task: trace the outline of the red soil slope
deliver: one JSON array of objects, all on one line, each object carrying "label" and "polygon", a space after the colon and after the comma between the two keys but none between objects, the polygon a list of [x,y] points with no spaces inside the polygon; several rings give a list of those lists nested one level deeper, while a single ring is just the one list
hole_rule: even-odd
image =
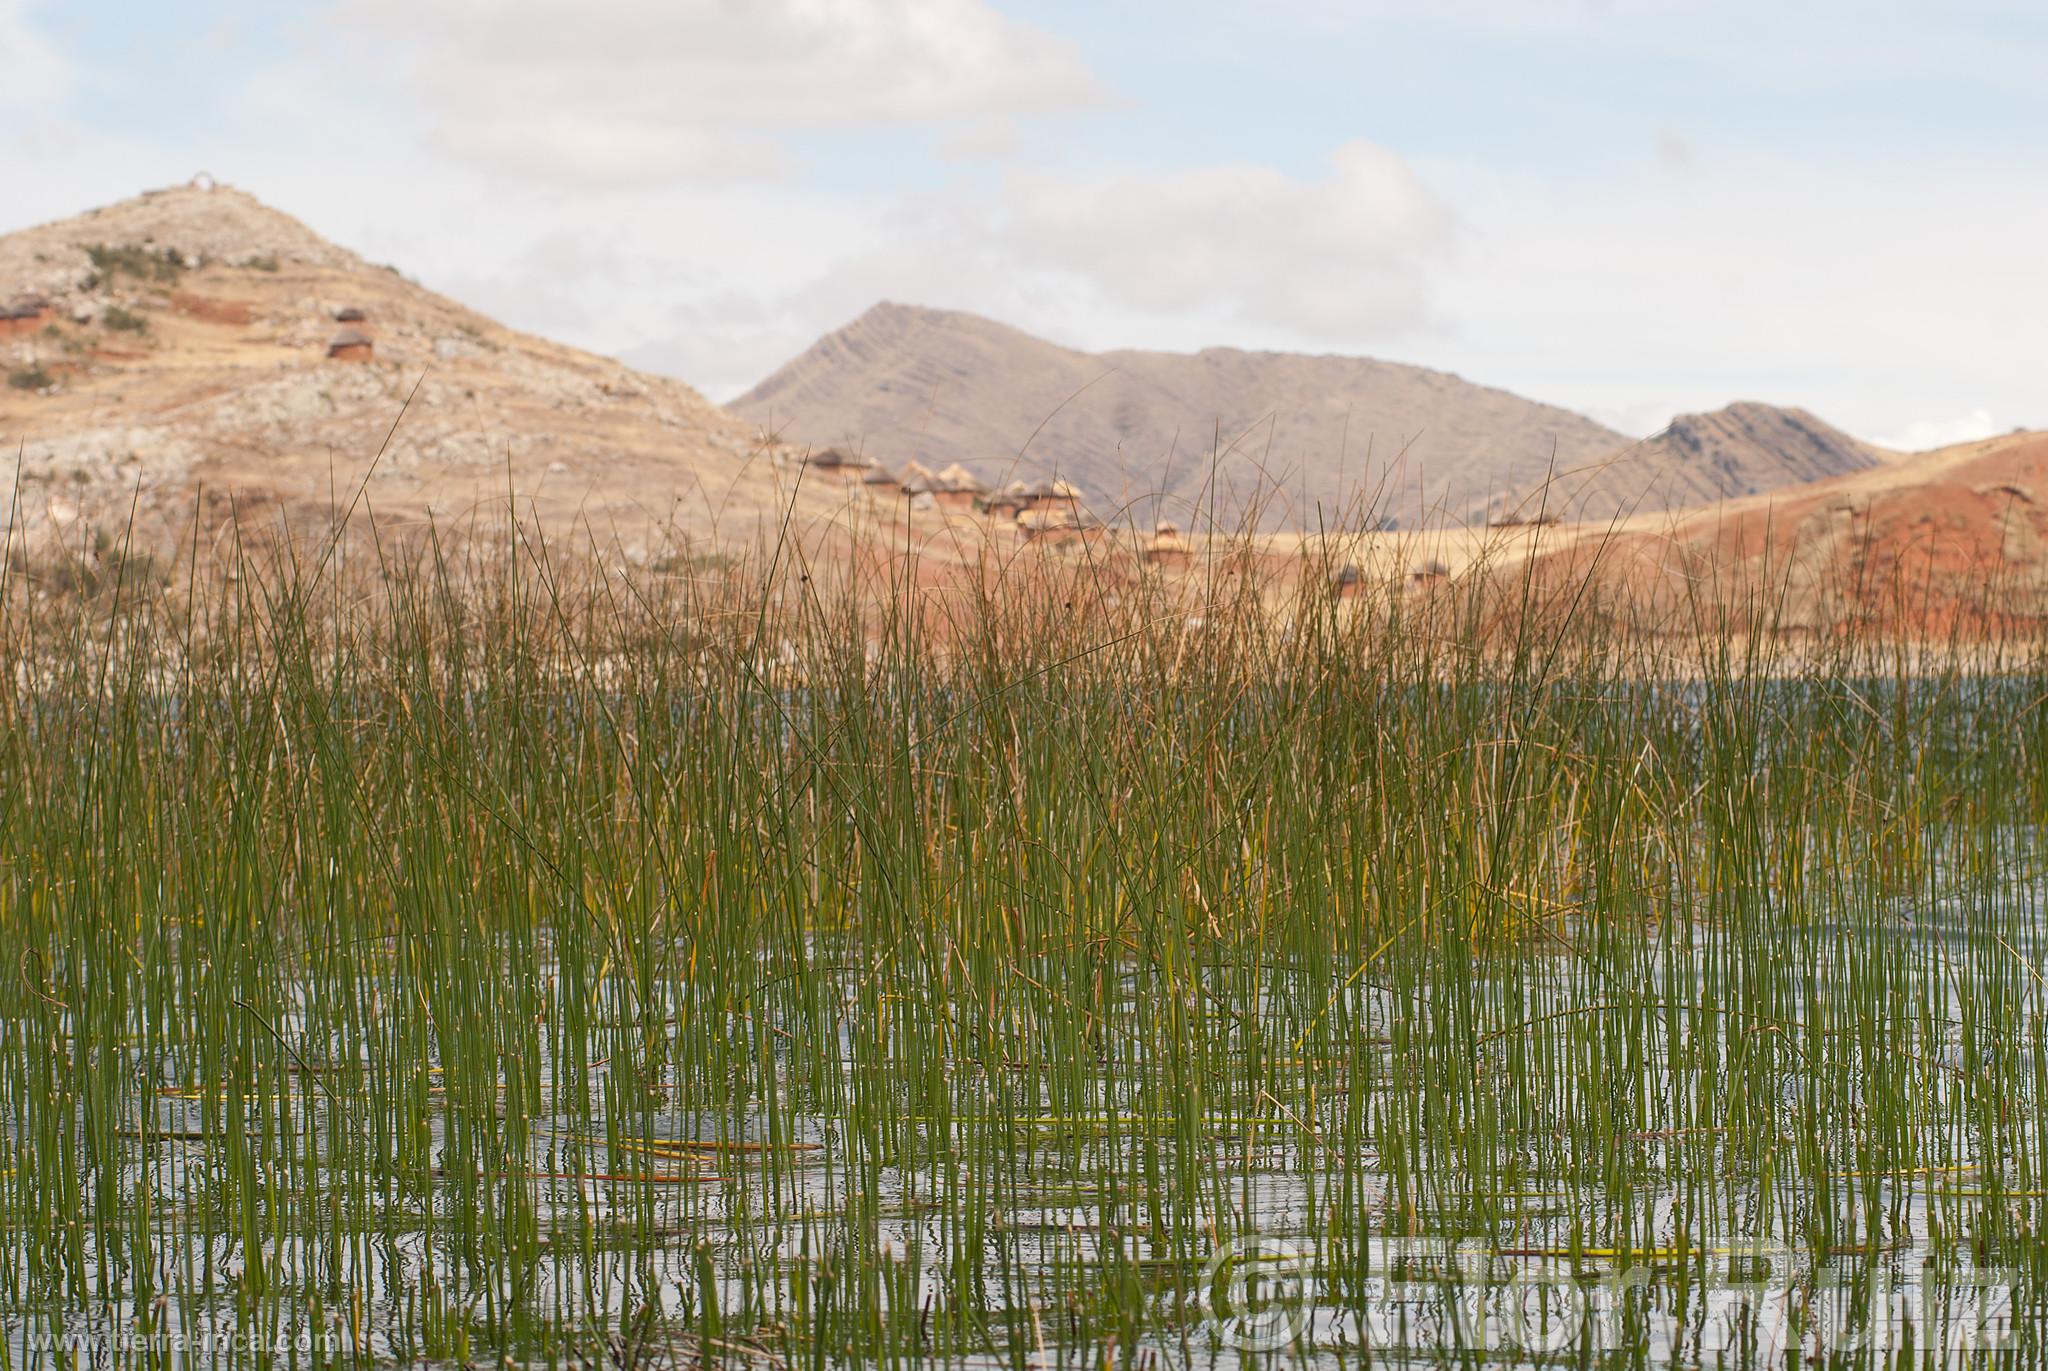
[{"label": "red soil slope", "polygon": [[1781,630],[1830,630],[1853,624],[1913,636],[1979,631],[2002,624],[2040,628],[2048,619],[2048,434],[2022,433],[1928,453],[1887,466],[1678,515],[1656,524],[1646,520],[1587,535],[1539,559],[1538,568],[1551,581],[1593,573],[1638,619],[1673,629],[1751,619],[1760,614]]}]

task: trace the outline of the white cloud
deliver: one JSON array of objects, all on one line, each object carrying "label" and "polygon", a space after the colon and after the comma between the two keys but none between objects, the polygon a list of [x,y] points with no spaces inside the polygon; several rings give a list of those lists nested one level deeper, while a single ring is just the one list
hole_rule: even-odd
[{"label": "white cloud", "polygon": [[1937,8],[1918,0],[1661,0],[1309,0],[1262,0],[1265,7],[1312,29],[1346,36],[1388,25],[1570,45],[1579,55],[1605,48],[1625,57],[1680,58],[1807,91],[1862,79],[1950,77],[2035,90],[2044,53],[2037,0],[1950,0]]},{"label": "white cloud", "polygon": [[1239,320],[1289,329],[1304,338],[1359,342],[1404,334],[1428,323],[1427,274],[1453,242],[1452,216],[1403,158],[1370,142],[1354,141],[1336,148],[1323,179],[1303,182],[1265,165],[1219,165],[1173,172],[1080,178],[1047,173],[1015,176],[1007,186],[998,240],[1021,265],[1073,276],[1113,304],[1164,315],[1222,311]]},{"label": "white cloud", "polygon": [[704,181],[736,181],[783,176],[790,168],[790,157],[775,140],[736,132],[712,133],[690,127],[663,127],[564,110],[533,111],[522,117],[444,119],[436,133],[445,150],[466,161],[558,182],[605,186],[687,178]]},{"label": "white cloud", "polygon": [[1658,131],[1654,144],[1657,163],[1666,172],[1676,175],[1690,174],[1696,168],[1699,160],[1693,143],[1683,132],[1667,125]]},{"label": "white cloud", "polygon": [[143,143],[82,128],[59,115],[41,116],[0,122],[0,184],[7,187],[0,232],[54,220],[127,197],[145,188],[184,182],[198,169],[190,151],[168,152]]},{"label": "white cloud", "polygon": [[699,298],[673,311],[666,331],[621,353],[622,361],[641,369],[686,379],[715,400],[727,400],[747,390],[809,346],[828,326],[845,321],[834,318],[812,325],[799,310],[773,305],[741,292],[729,292]]},{"label": "white cloud", "polygon": [[1647,169],[1577,181],[1439,166],[1429,169],[1469,228],[1457,267],[1435,283],[1448,333],[1415,339],[1413,357],[1576,408],[1644,419],[1749,399],[1799,406],[1873,441],[1902,435],[1930,415],[1965,414],[1977,405],[2014,423],[2048,421],[2039,380],[2038,320],[2048,316],[2048,275],[2028,269],[2048,224],[2048,165],[2019,159],[1885,156],[1823,165],[1721,149],[1683,178]]},{"label": "white cloud", "polygon": [[1900,452],[1921,452],[1996,436],[2010,427],[1998,425],[1988,410],[1978,408],[1958,417],[1940,421],[1920,420],[1909,424],[1895,433],[1875,439],[1880,445]]},{"label": "white cloud", "polygon": [[1348,151],[1321,178],[1290,178],[1270,168],[1228,167],[1115,177],[1038,170],[906,196],[763,185],[573,193],[514,192],[475,173],[447,174],[428,159],[331,161],[295,147],[266,180],[245,180],[341,239],[507,319],[683,377],[716,398],[732,396],[882,297],[977,311],[1075,346],[1335,348],[1421,362],[1591,413],[1631,434],[1655,432],[1673,415],[1748,398],[1795,405],[1890,447],[1962,438],[1977,406],[2009,423],[2044,424],[2035,333],[2048,311],[2048,276],[2025,270],[2048,223],[2048,168],[2004,162],[1880,160],[1820,167],[1718,149],[1680,177],[1647,160],[1611,176],[1573,181],[1439,164],[1412,169]]},{"label": "white cloud", "polygon": [[992,116],[978,120],[943,139],[936,149],[939,156],[947,161],[966,162],[1007,159],[1017,151],[1019,140],[1016,121],[1008,116]]},{"label": "white cloud", "polygon": [[[477,0],[403,8],[394,0],[348,0],[347,27],[371,56],[347,66],[309,50],[289,64],[222,83],[218,122],[157,139],[140,127],[117,139],[47,118],[0,120],[0,177],[18,191],[0,211],[11,228],[184,179],[201,166],[305,218],[315,229],[517,325],[654,366],[728,397],[881,298],[974,310],[1076,346],[1328,348],[1422,362],[1592,413],[1636,434],[1739,397],[1802,405],[1864,437],[1911,446],[1968,435],[1978,406],[2003,422],[2048,423],[2039,380],[2038,320],[2048,316],[2048,275],[2033,269],[2048,222],[2048,165],[2039,156],[1914,154],[1877,146],[1824,163],[1775,160],[1688,121],[1689,171],[1675,141],[1653,142],[1668,111],[1638,110],[1639,157],[1570,175],[1405,159],[1372,144],[1344,144],[1322,169],[1299,175],[1256,164],[1176,165],[1186,147],[1134,148],[1135,171],[1105,171],[1086,141],[1041,139],[1024,106],[1080,102],[1100,93],[1068,49],[972,0],[776,0],[761,8],[636,0],[602,9],[581,34],[566,5],[514,0],[509,17]],[[771,182],[675,183],[676,168],[753,170],[800,127],[893,120],[926,124],[905,165]],[[946,32],[1022,34],[1021,66],[968,42],[959,62],[941,61]],[[419,96],[455,135],[485,139],[461,159],[419,136]],[[953,168],[917,151],[1000,154],[1021,125],[1005,170]],[[28,34],[21,0],[0,0],[0,52]],[[501,169],[551,129],[538,157],[554,181]],[[890,63],[931,68],[934,88],[907,91]],[[627,166],[594,161],[593,145],[630,155]]]},{"label": "white cloud", "polygon": [[742,392],[824,333],[884,299],[978,312],[1055,341],[1088,348],[1151,346],[1191,349],[1215,343],[1288,347],[1388,343],[1429,325],[1431,279],[1453,238],[1452,217],[1403,161],[1382,149],[1358,142],[1337,149],[1325,177],[1303,182],[1267,166],[1224,165],[1163,174],[1079,175],[1040,170],[1006,177],[992,192],[971,181],[895,200],[820,202],[815,210],[775,221],[783,229],[810,222],[810,240],[786,240],[783,263],[803,266],[803,279],[764,289],[759,274],[726,274],[688,297],[625,353],[631,361],[684,376],[718,399]]},{"label": "white cloud", "polygon": [[604,314],[611,293],[633,287],[639,274],[634,268],[637,247],[619,242],[617,233],[599,229],[579,230],[553,227],[503,260],[488,264],[455,265],[438,276],[438,287],[471,307],[495,316],[517,313],[527,328],[559,337],[588,331]]},{"label": "white cloud", "polygon": [[27,0],[0,0],[0,83],[0,106],[41,107],[62,98],[72,82],[71,65],[31,26]]},{"label": "white cloud", "polygon": [[651,184],[686,176],[732,179],[777,174],[788,160],[776,136],[793,130],[856,126],[972,127],[993,118],[1073,109],[1101,102],[1104,92],[1071,43],[1006,17],[982,0],[623,0],[596,9],[581,0],[456,0],[424,7],[413,0],[344,0],[334,16],[365,41],[364,58],[394,48],[404,59],[411,87],[432,113],[439,143],[460,157],[527,176],[570,183]]}]

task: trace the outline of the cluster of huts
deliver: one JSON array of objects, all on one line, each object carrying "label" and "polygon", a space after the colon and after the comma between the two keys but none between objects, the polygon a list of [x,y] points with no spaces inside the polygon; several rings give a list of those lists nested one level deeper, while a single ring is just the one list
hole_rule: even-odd
[{"label": "cluster of huts", "polygon": [[1022,539],[1083,540],[1100,536],[1104,527],[1087,512],[1080,490],[1064,480],[1016,481],[995,490],[957,462],[935,472],[914,459],[894,473],[861,453],[834,447],[808,454],[805,467],[815,475],[861,486],[873,495],[899,497],[915,502],[925,496],[937,508],[976,513],[990,520],[1013,526]]},{"label": "cluster of huts", "polygon": [[[367,313],[360,307],[348,306],[337,310],[333,317],[339,328],[329,339],[325,355],[331,360],[368,362],[374,357],[374,342],[369,330]],[[16,297],[0,307],[0,338],[4,338],[40,333],[57,319],[56,306],[47,298],[36,294]]]},{"label": "cluster of huts", "polygon": [[56,317],[54,305],[46,298],[39,296],[19,296],[0,308],[0,338],[42,332]]},{"label": "cluster of huts", "polygon": [[[894,472],[854,449],[829,447],[808,453],[803,460],[809,479],[822,479],[860,487],[873,497],[924,501],[943,510],[971,512],[997,524],[1014,528],[1021,540],[1056,544],[1092,541],[1109,531],[1087,510],[1081,490],[1065,480],[1015,481],[993,490],[958,462],[935,472],[914,459]],[[1173,522],[1161,521],[1136,547],[1141,562],[1167,571],[1188,568],[1196,558],[1196,545]],[[1346,563],[1331,575],[1331,592],[1341,598],[1353,598],[1368,589],[1368,578],[1355,563]],[[1448,570],[1433,560],[1410,573],[1408,589],[1425,591],[1446,579]],[[1231,570],[1248,570],[1250,553],[1240,549],[1218,563]]]},{"label": "cluster of huts", "polygon": [[[1428,592],[1448,580],[1450,571],[1441,561],[1432,559],[1412,569],[1406,578],[1405,589],[1411,593]],[[1355,563],[1347,562],[1334,572],[1331,578],[1332,589],[1339,598],[1352,598],[1364,592],[1370,584],[1365,574]]]},{"label": "cluster of huts", "polygon": [[[974,512],[992,522],[1013,528],[1021,540],[1057,544],[1094,541],[1108,531],[1088,510],[1081,490],[1064,479],[1015,480],[994,490],[957,462],[936,473],[914,459],[894,473],[860,452],[831,447],[807,454],[804,466],[817,476],[858,485],[877,496],[897,496],[914,501],[924,496],[940,509]],[[1175,570],[1192,562],[1195,548],[1173,523],[1161,522],[1139,548],[1140,558],[1148,564]]]}]

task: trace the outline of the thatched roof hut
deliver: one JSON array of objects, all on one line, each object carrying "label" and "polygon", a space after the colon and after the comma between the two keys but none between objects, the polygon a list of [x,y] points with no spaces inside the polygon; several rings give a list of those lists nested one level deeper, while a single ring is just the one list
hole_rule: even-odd
[{"label": "thatched roof hut", "polygon": [[859,453],[832,446],[806,454],[804,465],[825,475],[832,475],[849,482],[861,479],[864,473],[876,464]]},{"label": "thatched roof hut", "polygon": [[1142,560],[1147,564],[1172,569],[1186,566],[1192,558],[1193,548],[1187,539],[1182,536],[1176,525],[1169,521],[1161,521],[1156,525],[1154,533],[1142,550]]},{"label": "thatched roof hut", "polygon": [[955,462],[937,474],[932,483],[931,492],[942,508],[970,508],[977,497],[986,492],[986,485],[959,463]]},{"label": "thatched roof hut", "polygon": [[1039,506],[1024,511],[1018,515],[1016,523],[1020,536],[1027,540],[1048,535],[1078,533],[1084,526],[1084,521],[1079,512],[1070,508],[1055,506]]},{"label": "thatched roof hut", "polygon": [[0,308],[0,336],[10,336],[39,331],[54,319],[55,309],[46,298],[34,295],[17,297]]},{"label": "thatched roof hut", "polygon": [[339,332],[330,339],[326,355],[330,360],[351,361],[370,361],[374,355],[374,342],[367,335],[359,331],[350,329]]},{"label": "thatched roof hut", "polygon": [[1440,583],[1449,576],[1449,568],[1439,560],[1433,559],[1411,570],[1409,579],[1412,587],[1423,588]]},{"label": "thatched roof hut", "polygon": [[1081,507],[1082,494],[1079,489],[1063,479],[1051,479],[1032,482],[1013,482],[1006,490],[1006,494],[1013,494],[1020,502],[1020,510],[1029,510],[1052,505],[1060,505],[1077,510]]}]

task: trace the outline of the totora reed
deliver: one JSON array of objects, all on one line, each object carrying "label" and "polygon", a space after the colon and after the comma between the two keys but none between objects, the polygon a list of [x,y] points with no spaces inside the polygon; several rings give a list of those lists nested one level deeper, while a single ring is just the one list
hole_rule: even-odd
[{"label": "totora reed", "polygon": [[1941,642],[1773,634],[1764,607],[1744,632],[1644,635],[1590,591],[1468,576],[1421,594],[1335,596],[1313,575],[1277,605],[1218,575],[1094,577],[1086,560],[936,593],[894,573],[816,580],[792,553],[624,576],[573,569],[538,551],[440,558],[431,547],[345,594],[326,555],[174,588],[117,575],[63,596],[5,588],[0,795],[0,1350],[9,1365],[987,1366],[1428,1365],[1883,1365],[2042,1358],[2048,1244],[2048,943],[2042,922],[2048,665],[2018,629]]}]

